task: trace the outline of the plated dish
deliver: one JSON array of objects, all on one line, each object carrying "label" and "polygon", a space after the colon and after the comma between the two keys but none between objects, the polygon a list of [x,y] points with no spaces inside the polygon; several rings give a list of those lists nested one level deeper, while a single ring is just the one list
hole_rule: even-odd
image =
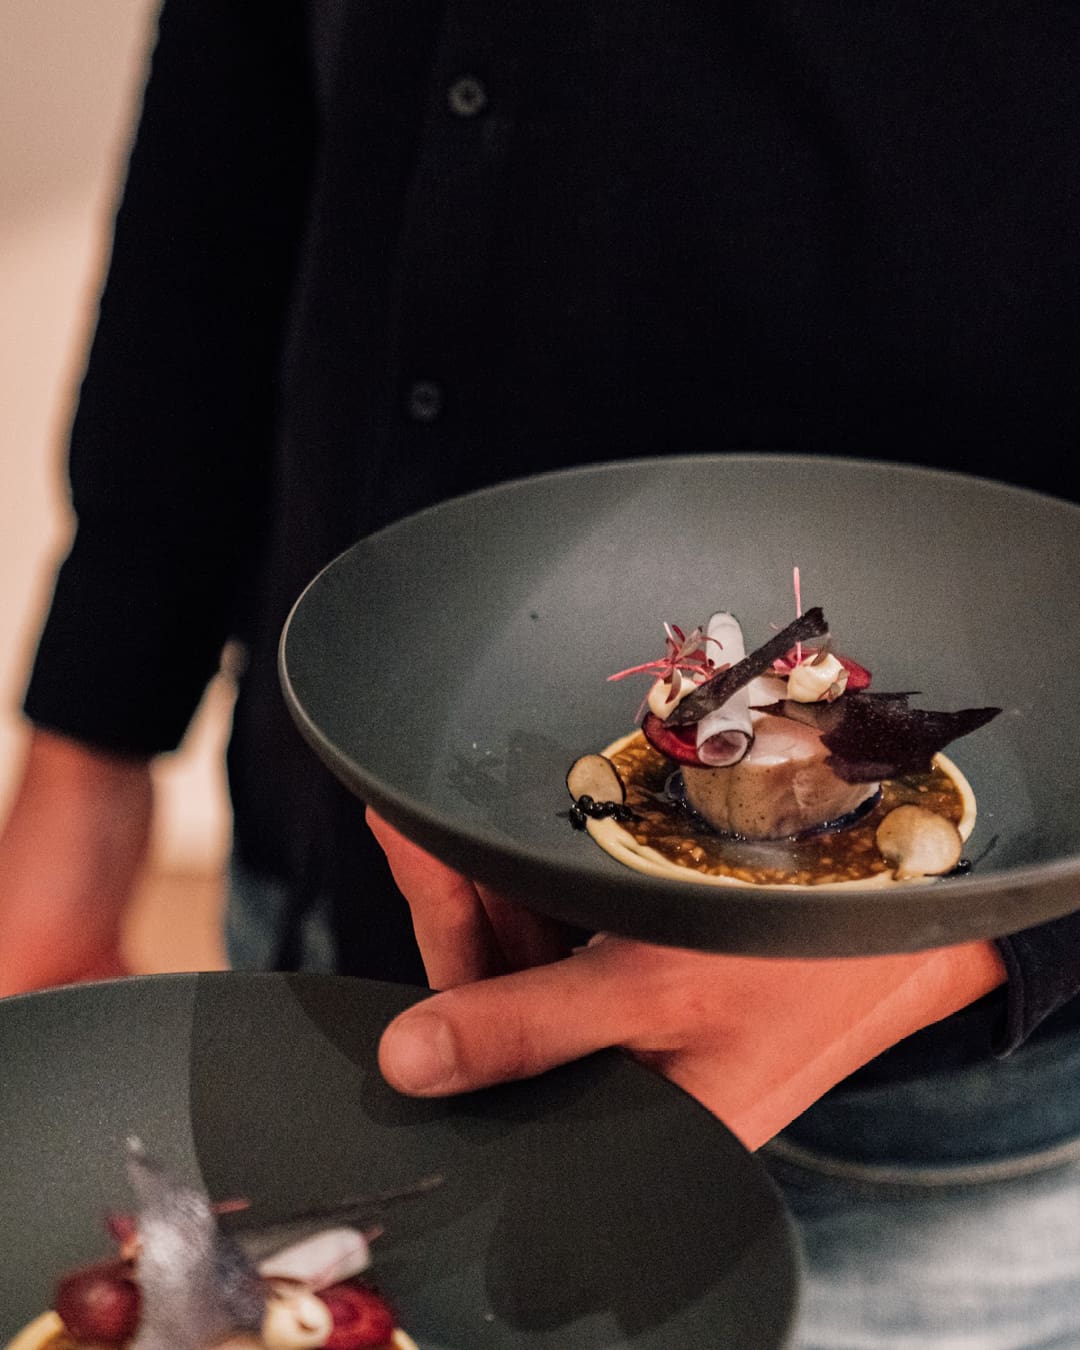
[{"label": "plated dish", "polygon": [[118,1254],[101,1216],[134,1203],[126,1169],[126,1139],[134,1132],[176,1182],[216,1201],[249,1198],[251,1208],[221,1217],[223,1229],[240,1238],[280,1233],[314,1210],[319,1229],[344,1198],[401,1191],[437,1175],[442,1183],[380,1215],[369,1276],[421,1350],[713,1350],[717,1326],[749,1350],[778,1350],[789,1337],[798,1296],[796,1248],[784,1209],[762,1165],[692,1099],[618,1053],[600,1055],[536,1081],[445,1102],[406,1100],[385,1086],[374,1061],[380,1030],[422,992],[340,977],[223,974],[132,979],[0,1001],[0,1137],[5,1141],[0,1191],[0,1346],[54,1306],[59,1275]]},{"label": "plated dish", "polygon": [[570,822],[620,862],[654,876],[713,886],[780,886],[879,887],[932,879],[971,868],[961,851],[976,822],[976,801],[969,781],[942,751],[945,745],[984,726],[1001,712],[996,706],[932,712],[913,705],[910,693],[878,692],[866,667],[836,652],[821,608],[802,613],[798,568],[793,572],[798,617],[748,654],[739,620],[723,610],[688,632],[666,623],[663,655],[609,675],[609,681],[644,675],[652,682],[639,710],[641,729],[575,761],[567,776]]},{"label": "plated dish", "polygon": [[362,1200],[319,1221],[308,1215],[288,1238],[279,1232],[260,1257],[258,1230],[246,1237],[225,1231],[223,1215],[248,1209],[247,1200],[215,1202],[201,1189],[178,1181],[147,1153],[142,1141],[132,1137],[127,1143],[127,1172],[134,1200],[132,1212],[108,1214],[106,1224],[117,1248],[114,1256],[64,1271],[56,1281],[53,1307],[20,1332],[6,1350],[203,1350],[418,1350],[410,1336],[396,1324],[396,1313],[370,1276],[371,1242],[382,1230],[371,1222],[394,1200],[422,1194],[439,1180],[395,1195]]},{"label": "plated dish", "polygon": [[[1080,584],[1080,506],[1004,485],[913,466],[764,454],[677,457],[602,465],[519,481],[450,501],[360,541],[315,578],[295,605],[280,645],[283,688],[298,727],[331,772],[407,835],[447,863],[543,913],[575,926],[682,946],[770,955],[828,955],[904,951],[1006,933],[1071,911],[1080,880],[1080,744],[1070,723],[1080,692],[1080,631],[1069,620]],[[919,692],[912,702],[929,709],[1000,706],[1002,714],[946,752],[978,794],[978,814],[964,854],[976,864],[971,874],[891,888],[694,886],[638,872],[568,834],[565,777],[576,757],[615,743],[632,725],[632,708],[614,698],[606,676],[643,660],[642,641],[665,616],[699,621],[720,604],[746,618],[755,640],[769,620],[791,613],[790,576],[796,562],[822,598],[845,650],[868,660],[881,689]],[[387,645],[411,635],[407,665],[388,679]]]}]

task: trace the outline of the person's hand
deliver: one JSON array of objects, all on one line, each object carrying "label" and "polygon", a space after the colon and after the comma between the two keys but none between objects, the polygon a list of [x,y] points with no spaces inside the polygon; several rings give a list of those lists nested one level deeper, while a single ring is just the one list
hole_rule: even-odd
[{"label": "person's hand", "polygon": [[147,762],[103,753],[38,729],[31,734],[23,771],[8,819],[0,835],[0,997],[78,980],[104,978],[125,972],[120,946],[121,923],[148,843],[152,812],[151,776]]},{"label": "person's hand", "polygon": [[443,1096],[533,1074],[607,1046],[620,1046],[668,1076],[720,1117],[749,1148],[760,1146],[849,1073],[899,1040],[974,1000],[1004,981],[1004,966],[991,943],[974,943],[910,955],[804,960],[719,955],[654,946],[607,935],[560,959],[553,927],[452,872],[369,812],[369,819],[411,908],[419,941],[433,984],[445,990],[391,1022],[380,1044],[380,1066],[390,1085],[412,1096]]}]

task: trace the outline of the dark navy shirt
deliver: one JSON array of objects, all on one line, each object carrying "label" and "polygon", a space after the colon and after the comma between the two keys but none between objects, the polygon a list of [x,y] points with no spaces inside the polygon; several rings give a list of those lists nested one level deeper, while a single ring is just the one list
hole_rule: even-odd
[{"label": "dark navy shirt", "polygon": [[[1063,492],[1080,440],[1080,9],[1061,0],[908,0],[890,5],[859,0],[664,0],[292,0],[254,8],[234,0],[167,0],[116,232],[114,252],[71,441],[71,477],[79,531],[59,581],[26,701],[37,722],[118,751],[147,755],[175,745],[229,638],[248,652],[229,757],[238,848],[250,866],[288,883],[297,909],[328,895],[336,907],[343,969],[384,976],[418,973],[404,912],[352,800],[329,779],[291,727],[276,684],[274,650],[287,609],[314,572],[363,533],[452,492],[560,465],[695,449],[817,452],[922,462]],[[1080,919],[1066,919],[1008,945],[1013,1040],[1067,1001],[1080,984]]]}]

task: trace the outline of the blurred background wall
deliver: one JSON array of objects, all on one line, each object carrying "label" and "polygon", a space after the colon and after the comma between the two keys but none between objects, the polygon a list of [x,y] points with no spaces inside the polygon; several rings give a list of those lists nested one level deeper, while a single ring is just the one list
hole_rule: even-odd
[{"label": "blurred background wall", "polygon": [[[109,242],[111,218],[153,35],[158,0],[3,0],[0,4],[0,814],[10,798],[25,732],[17,716],[27,665],[50,585],[53,566],[69,535],[63,466],[65,436]],[[163,760],[157,771],[159,822],[147,886],[130,930],[131,959],[141,969],[196,968],[220,963],[217,929],[221,863],[228,846],[228,815],[219,757],[230,713],[230,690],[220,681],[212,689],[181,753]]]}]

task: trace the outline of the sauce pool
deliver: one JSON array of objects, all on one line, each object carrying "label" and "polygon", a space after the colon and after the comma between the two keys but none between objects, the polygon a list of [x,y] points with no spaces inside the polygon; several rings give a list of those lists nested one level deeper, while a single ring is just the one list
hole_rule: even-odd
[{"label": "sauce pool", "polygon": [[626,803],[635,816],[621,825],[639,844],[653,849],[671,863],[708,875],[723,875],[748,884],[823,885],[866,879],[893,869],[877,848],[874,834],[883,817],[899,805],[914,804],[930,810],[959,825],[965,806],[959,788],[943,769],[886,780],[873,807],[839,828],[794,838],[752,841],[720,834],[667,791],[668,781],[679,766],[655,750],[639,732],[624,747],[608,754],[626,787]]}]

